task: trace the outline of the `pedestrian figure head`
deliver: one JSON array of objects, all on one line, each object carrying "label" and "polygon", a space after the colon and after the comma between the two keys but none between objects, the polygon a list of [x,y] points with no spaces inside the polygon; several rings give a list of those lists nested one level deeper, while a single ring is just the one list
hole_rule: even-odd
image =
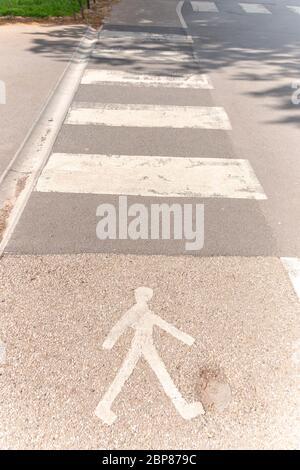
[{"label": "pedestrian figure head", "polygon": [[140,287],[136,289],[135,290],[135,294],[136,302],[139,303],[144,302],[146,303],[150,301],[153,295],[153,290],[150,288],[144,287]]}]

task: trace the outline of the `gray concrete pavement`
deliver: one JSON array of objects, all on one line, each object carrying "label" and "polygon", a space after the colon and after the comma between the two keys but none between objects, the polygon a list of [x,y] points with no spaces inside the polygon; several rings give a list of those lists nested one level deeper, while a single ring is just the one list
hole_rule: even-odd
[{"label": "gray concrete pavement", "polygon": [[[289,257],[299,262],[299,210],[298,107],[290,105],[290,81],[297,78],[300,15],[287,9],[285,2],[268,4],[269,13],[247,13],[236,1],[215,2],[217,13],[195,12],[188,1],[181,10],[189,30],[185,30],[176,11],[177,1],[127,0],[114,5],[58,138],[0,262],[1,296],[0,340],[5,344],[7,359],[1,367],[0,446],[4,448],[97,449],[294,449],[299,447],[299,301],[280,257]],[[204,248],[199,252],[186,252],[183,240],[97,240],[97,206],[105,202],[118,206],[119,195],[128,196],[129,203],[143,203],[147,209],[158,203],[205,204]],[[128,330],[123,332],[114,326],[137,301],[136,306],[126,317]],[[147,300],[148,290],[135,300],[136,289],[143,286],[153,290],[153,298]],[[295,288],[300,277],[296,263],[290,262]],[[134,191],[142,173],[144,185],[137,195]],[[201,415],[199,402],[206,413]]]},{"label": "gray concrete pavement", "polygon": [[1,59],[0,78],[6,85],[6,105],[0,105],[1,126],[0,133],[1,138],[0,145],[0,178],[15,155],[38,116],[65,69],[72,54],[85,29],[83,26],[50,26],[34,24],[13,24],[0,26],[0,55]]}]

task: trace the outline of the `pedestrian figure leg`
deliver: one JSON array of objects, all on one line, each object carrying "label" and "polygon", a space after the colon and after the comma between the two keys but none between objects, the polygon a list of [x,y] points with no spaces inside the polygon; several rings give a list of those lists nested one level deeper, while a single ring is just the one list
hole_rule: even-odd
[{"label": "pedestrian figure leg", "polygon": [[124,361],[115,378],[104,395],[102,399],[99,403],[97,407],[95,412],[98,417],[106,424],[111,425],[118,417],[111,411],[111,407],[115,399],[121,391],[125,383],[132,373],[141,355],[140,351],[137,347],[133,346],[131,350],[128,353]]},{"label": "pedestrian figure leg", "polygon": [[170,398],[180,415],[185,419],[191,419],[197,416],[205,413],[201,402],[187,403],[174,383],[167,370],[163,362],[157,352],[154,346],[148,344],[143,350],[144,356],[155,373],[168,397]]}]

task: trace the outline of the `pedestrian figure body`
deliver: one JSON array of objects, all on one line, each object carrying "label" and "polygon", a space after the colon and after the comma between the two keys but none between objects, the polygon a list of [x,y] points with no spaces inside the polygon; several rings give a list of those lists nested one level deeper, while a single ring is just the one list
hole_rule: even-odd
[{"label": "pedestrian figure body", "polygon": [[155,373],[165,392],[172,402],[177,410],[184,419],[191,419],[204,413],[201,402],[195,402],[190,404],[184,399],[171,378],[153,343],[153,330],[154,326],[158,326],[174,336],[174,337],[188,345],[192,345],[194,341],[192,337],[184,333],[158,316],[151,312],[149,308],[148,303],[152,297],[153,293],[152,289],[141,287],[135,290],[136,304],[126,312],[116,325],[112,329],[106,338],[103,344],[103,349],[111,349],[119,338],[128,327],[134,328],[135,332],[131,345],[131,348],[126,357],[114,380],[103,397],[96,409],[96,415],[105,423],[109,425],[113,424],[117,417],[111,410],[112,405],[125,383],[132,373],[139,359],[144,358],[148,363]]}]

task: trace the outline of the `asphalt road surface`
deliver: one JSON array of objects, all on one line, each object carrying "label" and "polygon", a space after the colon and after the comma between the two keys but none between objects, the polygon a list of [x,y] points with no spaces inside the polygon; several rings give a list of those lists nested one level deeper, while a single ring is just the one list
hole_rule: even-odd
[{"label": "asphalt road surface", "polygon": [[[235,0],[182,2],[170,0],[121,0],[114,7],[98,37],[79,87],[52,150],[1,259],[1,316],[0,337],[7,353],[1,369],[0,443],[2,448],[173,449],[297,448],[299,444],[299,344],[300,201],[299,135],[300,115],[296,83],[300,81],[300,0],[239,3]],[[189,206],[203,236],[188,250],[187,220],[182,217],[179,225],[186,237],[151,237],[152,226],[142,227],[156,204],[176,205],[184,211]],[[99,239],[99,220],[114,207],[118,227],[108,240]],[[138,209],[143,215],[138,240],[124,233],[124,207],[127,203],[129,224]]]}]

